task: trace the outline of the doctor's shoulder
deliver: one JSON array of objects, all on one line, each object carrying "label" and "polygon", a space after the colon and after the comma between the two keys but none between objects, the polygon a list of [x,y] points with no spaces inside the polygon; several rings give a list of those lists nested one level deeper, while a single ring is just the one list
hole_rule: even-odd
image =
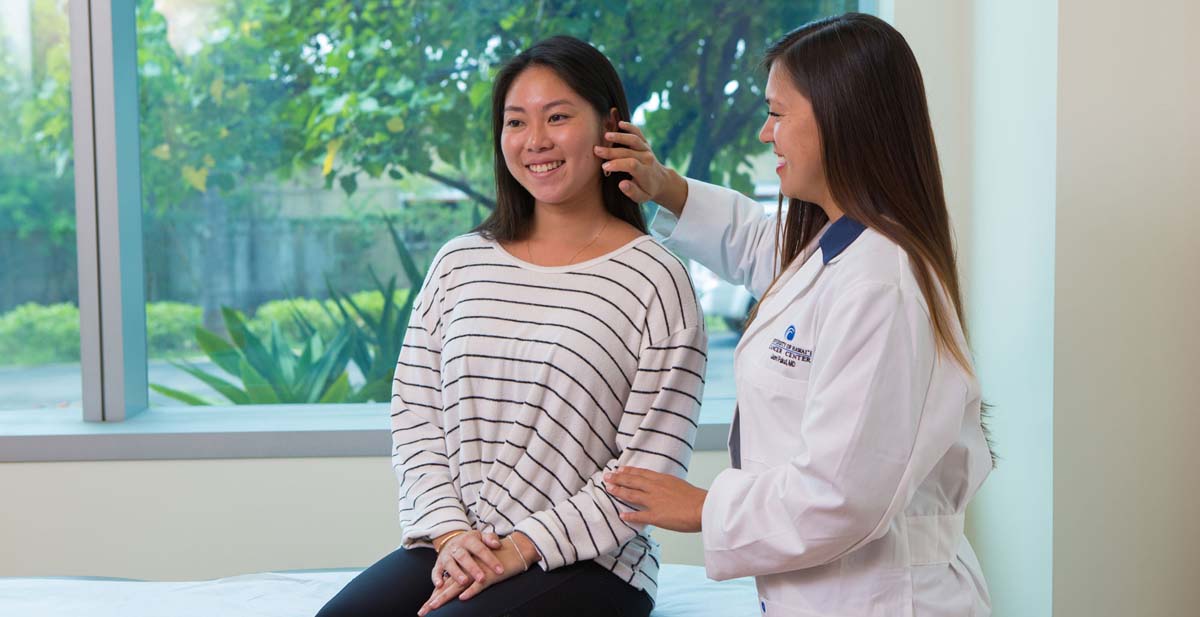
[{"label": "doctor's shoulder", "polygon": [[890,288],[899,292],[894,299],[902,304],[918,308],[928,317],[929,310],[913,269],[915,263],[899,245],[878,231],[868,227],[860,237],[827,265],[832,279],[827,287],[827,300],[831,300],[850,290],[863,287]]},{"label": "doctor's shoulder", "polygon": [[851,287],[865,283],[873,283],[885,285],[904,286],[906,278],[912,278],[910,262],[906,253],[900,246],[875,229],[867,227],[857,239],[825,265],[834,274],[840,287]]}]

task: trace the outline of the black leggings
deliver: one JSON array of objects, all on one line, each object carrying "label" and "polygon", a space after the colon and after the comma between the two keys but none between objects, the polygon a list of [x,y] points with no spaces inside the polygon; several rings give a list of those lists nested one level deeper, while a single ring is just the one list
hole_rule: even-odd
[{"label": "black leggings", "polygon": [[[633,587],[605,568],[589,560],[547,572],[535,565],[525,572],[486,589],[468,601],[454,600],[430,613],[427,617],[538,617],[542,616],[603,617],[648,617],[653,606],[648,594]],[[434,588],[430,577],[437,555],[431,548],[398,549],[362,572],[324,606],[316,617],[412,617],[429,598]]]}]

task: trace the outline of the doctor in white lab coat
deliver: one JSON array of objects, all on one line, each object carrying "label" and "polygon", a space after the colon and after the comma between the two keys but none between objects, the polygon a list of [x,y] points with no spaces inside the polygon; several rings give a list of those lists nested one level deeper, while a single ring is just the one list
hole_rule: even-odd
[{"label": "doctor in white lab coat", "polygon": [[804,617],[971,617],[991,614],[987,586],[964,530],[964,511],[993,466],[981,419],[981,397],[966,340],[947,212],[919,69],[903,37],[882,20],[851,14],[809,24],[787,35],[768,51],[767,117],[759,138],[777,153],[782,195],[790,199],[786,216],[766,217],[757,203],[733,191],[680,177],[658,163],[638,128],[623,124],[617,147],[597,151],[610,170],[629,172],[626,193],[662,206],[654,225],[670,247],[762,298],[734,355],[738,407],[729,438],[732,467],[722,472],[707,491],[670,476],[626,467],[605,477],[610,494],[641,509],[625,516],[627,522],[702,533],[707,573],[716,580],[755,575],[762,614]]}]

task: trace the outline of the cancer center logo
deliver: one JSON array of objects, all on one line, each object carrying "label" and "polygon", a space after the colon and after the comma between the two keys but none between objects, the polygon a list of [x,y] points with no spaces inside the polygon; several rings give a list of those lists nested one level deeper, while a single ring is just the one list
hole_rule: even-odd
[{"label": "cancer center logo", "polygon": [[771,360],[792,368],[796,367],[798,362],[810,363],[812,358],[812,350],[802,348],[792,344],[796,334],[795,325],[789,325],[785,332],[785,340],[774,338],[768,347]]}]

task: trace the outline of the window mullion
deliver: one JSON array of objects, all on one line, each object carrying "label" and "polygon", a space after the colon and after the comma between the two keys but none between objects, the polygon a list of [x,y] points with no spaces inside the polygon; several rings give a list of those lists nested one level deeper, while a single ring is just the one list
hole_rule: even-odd
[{"label": "window mullion", "polygon": [[135,1],[131,0],[71,0],[73,110],[75,126],[77,239],[79,267],[84,419],[91,421],[122,421],[147,406],[146,339],[141,218]]}]

